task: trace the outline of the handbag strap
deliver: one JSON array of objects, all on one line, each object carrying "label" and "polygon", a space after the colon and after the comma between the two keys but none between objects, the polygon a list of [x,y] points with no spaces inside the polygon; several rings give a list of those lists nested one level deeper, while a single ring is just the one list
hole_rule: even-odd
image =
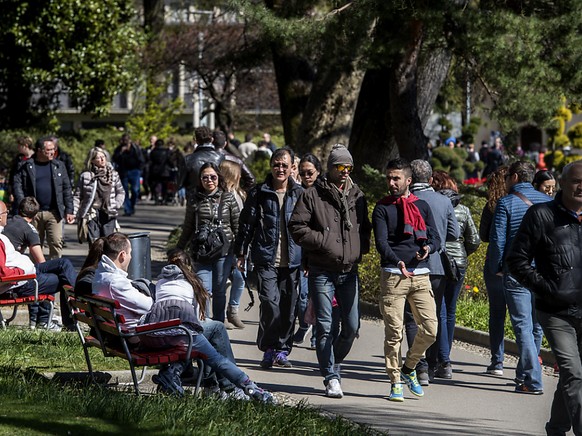
[{"label": "handbag strap", "polygon": [[527,197],[520,192],[516,191],[515,191],[511,193],[521,199],[528,207],[528,208],[532,206],[533,204]]}]

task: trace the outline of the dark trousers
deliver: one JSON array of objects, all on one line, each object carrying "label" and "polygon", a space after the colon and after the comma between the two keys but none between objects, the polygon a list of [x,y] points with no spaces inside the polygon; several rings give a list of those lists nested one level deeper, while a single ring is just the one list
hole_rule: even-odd
[{"label": "dark trousers", "polygon": [[563,435],[571,429],[575,435],[582,435],[582,319],[571,316],[551,314],[537,310],[536,312],[537,318],[542,327],[559,367],[559,381],[555,392],[551,409],[550,419],[546,425],[546,433],[552,436]]},{"label": "dark trousers", "polygon": [[[436,311],[438,322],[438,328],[436,341],[430,346],[426,352],[426,358],[422,358],[416,366],[416,370],[428,372],[428,368],[434,368],[437,366],[439,347],[439,343],[441,335],[441,319],[440,315],[444,299],[444,294],[446,287],[446,280],[444,276],[438,275],[430,275],[430,280],[433,294],[435,299],[436,307]],[[408,346],[410,347],[414,341],[418,328],[409,305],[406,301],[404,316],[404,321]]]},{"label": "dark trousers", "polygon": [[[77,274],[70,260],[63,258],[45,261],[47,262],[35,265],[39,290],[39,294],[47,294],[52,295],[62,290],[63,285],[75,286]],[[43,304],[29,305],[29,313],[31,320],[36,320],[37,323],[47,323],[51,321],[48,319],[50,310],[48,306]],[[65,293],[61,292],[60,296],[61,314],[63,321],[63,325],[71,325],[72,321],[69,311]],[[14,291],[20,296],[27,296],[34,295],[34,285],[33,281],[29,281],[25,284]]]},{"label": "dark trousers", "polygon": [[269,349],[291,352],[293,341],[294,325],[298,292],[299,268],[278,268],[270,265],[256,266],[258,277],[258,288],[260,304],[259,313],[259,326],[257,338],[258,348],[263,352]]}]

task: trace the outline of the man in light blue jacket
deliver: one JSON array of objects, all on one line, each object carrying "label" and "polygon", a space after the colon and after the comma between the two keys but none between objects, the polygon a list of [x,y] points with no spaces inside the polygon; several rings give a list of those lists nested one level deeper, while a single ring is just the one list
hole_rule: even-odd
[{"label": "man in light blue jacket", "polygon": [[[499,200],[494,213],[490,236],[490,264],[495,273],[503,277],[504,292],[519,351],[519,359],[516,371],[516,393],[543,394],[541,366],[538,359],[543,331],[536,319],[534,297],[530,290],[524,287],[509,273],[505,262],[505,258],[525,214],[531,205],[551,201],[552,198],[536,190],[532,184],[535,173],[535,167],[529,162],[518,161],[511,165],[506,176],[506,185],[508,194]],[[499,369],[503,369],[503,362],[491,362]]]}]

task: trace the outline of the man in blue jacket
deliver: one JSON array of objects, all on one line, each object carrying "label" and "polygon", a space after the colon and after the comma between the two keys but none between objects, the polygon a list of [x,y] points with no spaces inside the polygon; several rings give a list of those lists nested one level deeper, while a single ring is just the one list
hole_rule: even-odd
[{"label": "man in blue jacket", "polygon": [[260,301],[259,326],[257,341],[258,348],[264,353],[260,366],[267,369],[274,365],[288,368],[292,366],[287,357],[292,350],[296,303],[298,296],[297,286],[301,259],[301,248],[296,244],[288,233],[287,227],[296,203],[303,189],[290,176],[294,158],[292,150],[288,148],[276,149],[270,159],[271,171],[265,181],[251,190],[241,213],[239,221],[239,231],[235,240],[234,252],[238,259],[237,266],[240,270],[244,270],[245,256],[251,244],[251,259],[256,268],[258,276],[258,289]]},{"label": "man in blue jacket", "polygon": [[[519,351],[519,359],[516,371],[516,393],[543,394],[541,366],[538,359],[542,337],[542,329],[536,318],[534,301],[532,293],[515,279],[509,272],[505,263],[505,258],[525,214],[531,205],[551,201],[550,197],[534,189],[532,183],[535,173],[535,168],[530,162],[518,161],[510,165],[506,178],[507,195],[501,198],[498,202],[494,213],[490,236],[490,263],[495,273],[503,276],[503,283],[506,300]],[[495,369],[503,370],[503,362],[491,362]]]}]

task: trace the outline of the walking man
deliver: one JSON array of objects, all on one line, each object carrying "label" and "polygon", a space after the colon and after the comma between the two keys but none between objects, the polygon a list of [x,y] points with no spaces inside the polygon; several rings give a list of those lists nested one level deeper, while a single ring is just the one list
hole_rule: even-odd
[{"label": "walking man", "polygon": [[20,166],[14,180],[14,200],[18,205],[27,196],[35,197],[40,204],[40,211],[36,216],[33,223],[38,230],[42,246],[46,238],[49,248],[48,259],[56,259],[62,256],[62,220],[65,219],[67,223],[73,223],[75,219],[73,212],[73,198],[71,184],[64,164],[60,161],[55,159],[55,144],[49,137],[39,139],[36,143],[36,149],[33,158],[26,161]]},{"label": "walking man", "polygon": [[549,421],[546,425],[547,435],[565,435],[571,428],[576,436],[582,434],[582,294],[582,160],[565,165],[560,183],[562,189],[552,201],[532,206],[525,215],[506,259],[509,271],[520,284],[532,291],[535,296],[536,313],[559,367],[559,381],[555,392]]},{"label": "walking man", "polygon": [[[376,247],[381,257],[380,308],[385,326],[385,339],[384,346],[386,369],[392,385],[389,400],[399,402],[404,401],[402,381],[407,384],[412,394],[420,397],[425,394],[417,378],[415,367],[425,352],[436,339],[438,325],[435,301],[433,297],[429,278],[428,257],[430,253],[439,251],[441,243],[430,208],[427,203],[410,193],[409,189],[412,179],[412,170],[409,162],[400,158],[389,162],[386,168],[386,173],[389,195],[378,202],[372,216]],[[405,363],[401,366],[401,344],[403,336],[403,317],[405,301],[409,302],[415,320],[418,326],[418,331],[407,353]]]},{"label": "walking man", "polygon": [[[506,185],[508,194],[498,201],[494,214],[490,237],[491,266],[494,272],[503,276],[503,284],[505,297],[519,352],[519,359],[516,371],[516,393],[542,394],[542,374],[538,356],[540,351],[542,336],[542,330],[535,313],[535,303],[531,291],[517,281],[513,275],[509,272],[505,263],[505,258],[522,220],[529,207],[537,203],[544,203],[550,201],[550,197],[534,189],[532,183],[536,168],[530,162],[518,161],[511,165],[506,175]],[[496,368],[503,369],[501,361]]]},{"label": "walking man", "polygon": [[[293,238],[302,248],[307,267],[316,319],[317,343],[316,350],[320,369],[326,389],[326,396],[334,398],[342,398],[343,394],[340,383],[340,365],[350,351],[360,325],[359,304],[358,264],[363,254],[369,251],[371,227],[368,217],[367,203],[363,193],[352,180],[349,175],[353,169],[353,158],[347,149],[341,144],[335,144],[328,159],[328,172],[326,178],[317,179],[313,187],[304,192],[297,203],[289,224],[289,229]],[[335,297],[339,306],[341,322],[341,331],[333,326],[332,315],[332,302]]]},{"label": "walking man", "polygon": [[244,271],[245,256],[251,243],[251,260],[255,265],[258,276],[258,289],[260,301],[259,326],[257,341],[258,348],[264,353],[260,366],[266,370],[274,365],[288,368],[293,366],[287,358],[292,350],[296,303],[298,296],[297,288],[301,258],[301,248],[289,237],[287,228],[292,212],[303,189],[290,176],[294,155],[290,148],[276,149],[270,160],[271,170],[265,181],[251,190],[241,213],[239,221],[239,231],[235,240],[234,249],[239,270]]}]

